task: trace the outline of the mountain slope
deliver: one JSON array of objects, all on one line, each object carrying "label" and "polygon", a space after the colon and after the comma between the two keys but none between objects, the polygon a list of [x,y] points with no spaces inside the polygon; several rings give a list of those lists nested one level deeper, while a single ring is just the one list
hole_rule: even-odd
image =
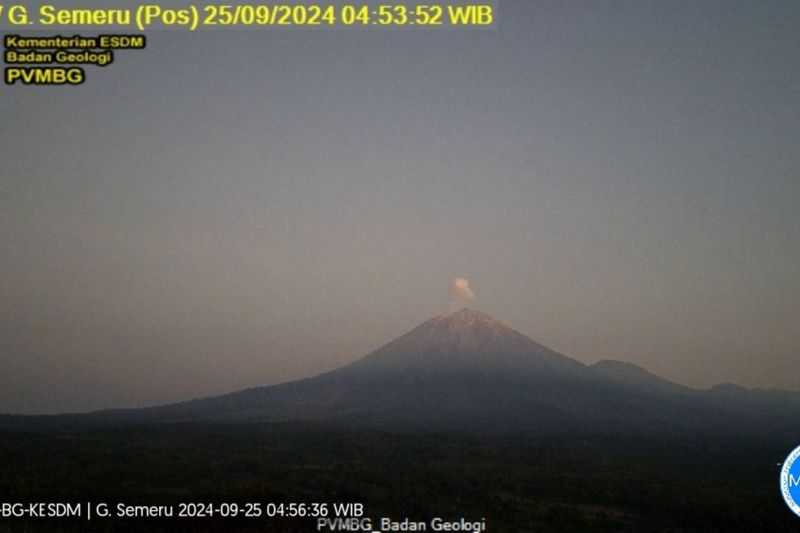
[{"label": "mountain slope", "polygon": [[412,373],[416,375],[427,375],[478,372],[484,374],[517,373],[551,375],[574,375],[585,370],[585,365],[551,350],[539,344],[486,314],[469,309],[463,309],[457,312],[432,318],[411,331],[351,365],[340,370],[340,372],[363,372],[375,374],[402,373]]},{"label": "mountain slope", "polygon": [[353,424],[440,429],[465,429],[482,426],[511,428],[535,417],[539,423],[565,421],[572,417],[551,399],[564,384],[590,380],[584,365],[542,346],[485,314],[467,309],[433,318],[358,361],[334,371],[304,380],[271,387],[262,387],[225,396],[154,409],[155,416],[176,420],[202,418],[275,420],[322,420]]},{"label": "mountain slope", "polygon": [[603,360],[592,365],[591,369],[599,375],[623,385],[639,390],[662,393],[687,394],[694,392],[691,388],[675,383],[655,375],[640,367],[630,363],[612,360]]},{"label": "mountain slope", "polygon": [[221,396],[145,409],[114,410],[78,415],[43,417],[0,417],[0,428],[30,429],[208,421],[219,422],[247,422],[320,421],[337,425],[378,427],[390,430],[444,430],[552,433],[581,431],[612,432],[740,431],[744,428],[768,431],[794,431],[800,410],[800,395],[752,391],[723,394],[716,390],[700,391],[672,383],[631,364],[609,361],[587,366],[539,344],[488,315],[468,308],[457,312],[432,318],[356,362],[323,375],[274,386],[259,387]]}]

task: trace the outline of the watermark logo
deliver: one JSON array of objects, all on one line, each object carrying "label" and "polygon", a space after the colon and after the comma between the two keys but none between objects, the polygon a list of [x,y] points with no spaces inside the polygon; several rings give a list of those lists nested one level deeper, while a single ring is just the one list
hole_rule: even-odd
[{"label": "watermark logo", "polygon": [[784,462],[781,472],[780,479],[780,490],[787,505],[796,515],[800,516],[800,446],[791,452]]}]

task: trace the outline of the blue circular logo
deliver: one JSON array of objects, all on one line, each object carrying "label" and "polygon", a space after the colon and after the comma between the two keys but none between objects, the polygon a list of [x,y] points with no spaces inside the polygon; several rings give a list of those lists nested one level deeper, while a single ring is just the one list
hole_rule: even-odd
[{"label": "blue circular logo", "polygon": [[800,447],[796,447],[786,459],[781,470],[780,483],[781,492],[785,501],[788,506],[796,515],[800,516]]}]

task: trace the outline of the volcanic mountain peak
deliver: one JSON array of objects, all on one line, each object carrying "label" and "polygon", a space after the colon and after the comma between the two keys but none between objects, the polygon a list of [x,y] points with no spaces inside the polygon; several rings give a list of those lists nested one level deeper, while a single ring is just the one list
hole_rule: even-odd
[{"label": "volcanic mountain peak", "polygon": [[384,370],[420,370],[427,373],[456,371],[470,368],[474,370],[491,371],[502,369],[506,371],[564,368],[573,371],[584,366],[541,345],[485,313],[467,308],[455,312],[434,317],[357,362],[353,366],[377,368]]},{"label": "volcanic mountain peak", "polygon": [[496,343],[521,342],[529,340],[516,331],[485,313],[468,308],[464,308],[456,312],[437,316],[423,323],[406,335],[396,340],[401,341],[413,341],[416,349],[446,349],[450,351],[471,351],[497,348]]},{"label": "volcanic mountain peak", "polygon": [[500,330],[509,330],[509,327],[485,313],[468,308],[462,308],[461,310],[447,314],[435,317],[429,321],[433,325],[453,330],[479,327]]},{"label": "volcanic mountain peak", "polygon": [[716,429],[738,435],[744,422],[757,431],[795,431],[800,405],[800,394],[750,391],[719,387],[709,392],[694,390],[667,381],[634,365],[612,361],[601,362],[589,367],[539,344],[484,313],[470,309],[462,310],[434,317],[354,363],[317,376],[278,385],[254,388],[221,396],[144,409],[120,410],[59,417],[0,417],[1,429],[55,428],[73,431],[76,426],[89,428],[130,424],[200,421],[250,421],[259,422],[314,421],[397,430],[410,429],[491,432],[554,432],[598,430],[604,434],[610,430],[669,431]]}]

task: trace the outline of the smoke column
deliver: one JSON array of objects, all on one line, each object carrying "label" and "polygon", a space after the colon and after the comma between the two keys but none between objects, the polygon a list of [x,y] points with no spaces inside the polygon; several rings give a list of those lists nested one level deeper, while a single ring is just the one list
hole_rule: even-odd
[{"label": "smoke column", "polygon": [[452,280],[449,287],[450,305],[450,311],[456,311],[464,307],[468,307],[475,299],[475,295],[470,286],[470,282],[465,278],[459,277]]}]

